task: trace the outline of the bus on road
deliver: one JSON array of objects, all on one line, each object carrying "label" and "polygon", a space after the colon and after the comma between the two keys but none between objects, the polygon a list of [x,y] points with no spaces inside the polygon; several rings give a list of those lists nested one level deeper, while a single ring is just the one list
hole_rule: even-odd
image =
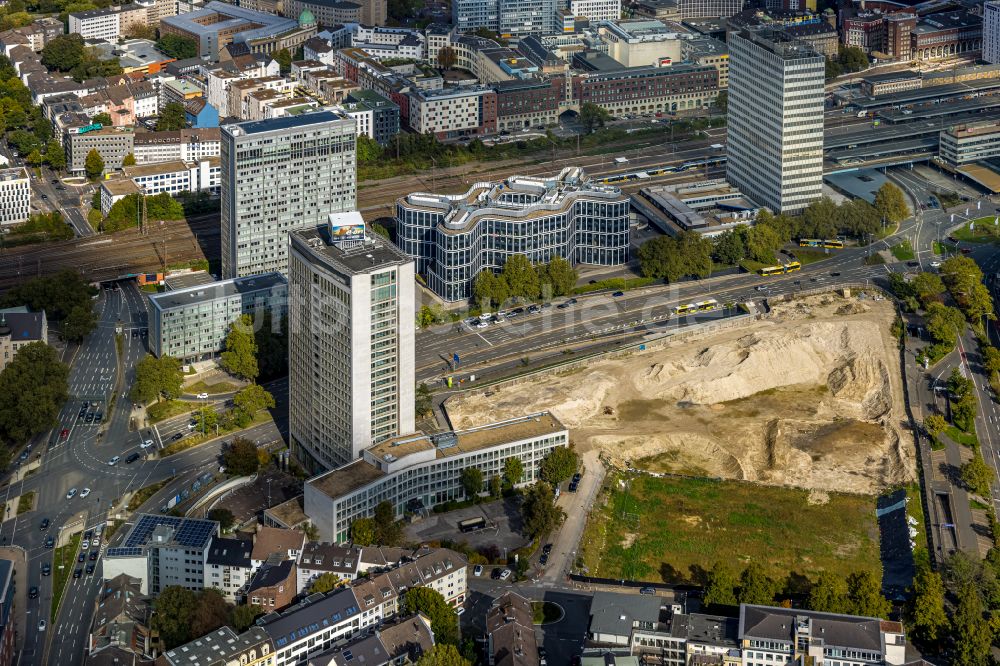
[{"label": "bus on road", "polygon": [[762,276],[769,276],[783,274],[800,270],[802,265],[797,261],[793,261],[786,264],[762,268],[757,272]]}]

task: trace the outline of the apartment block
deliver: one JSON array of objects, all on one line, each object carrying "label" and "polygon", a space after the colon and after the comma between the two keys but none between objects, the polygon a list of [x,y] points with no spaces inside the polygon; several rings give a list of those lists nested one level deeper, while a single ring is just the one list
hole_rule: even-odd
[{"label": "apartment block", "polygon": [[212,537],[206,562],[205,584],[206,588],[216,588],[230,603],[235,603],[242,599],[245,593],[253,572],[251,556],[253,544],[252,539]]},{"label": "apartment block", "polygon": [[466,86],[454,88],[431,90],[417,90],[409,94],[410,102],[409,124],[414,131],[423,134],[430,133],[441,139],[492,133],[496,132],[497,111],[496,94],[492,89],[482,86]]},{"label": "apartment block", "polygon": [[30,180],[26,169],[22,167],[0,169],[0,228],[20,223],[29,220],[31,207],[31,193]]},{"label": "apartment block", "polygon": [[389,500],[397,515],[432,509],[435,505],[466,497],[460,479],[463,469],[477,467],[486,479],[502,475],[505,460],[513,456],[522,462],[525,471],[520,483],[531,483],[538,479],[541,462],[556,448],[568,446],[569,432],[551,413],[539,413],[463,431],[442,433],[432,436],[412,434],[390,438],[364,451],[361,459],[308,480],[304,492],[304,509],[323,539],[340,542],[348,541],[352,521],[373,516],[378,503]]},{"label": "apartment block", "polygon": [[69,34],[78,34],[85,39],[91,39],[115,42],[122,36],[121,15],[120,8],[105,8],[69,13],[68,18]]},{"label": "apartment block", "polygon": [[388,146],[394,138],[400,131],[400,111],[398,105],[376,92],[369,90],[358,90],[348,94],[343,104],[345,113],[354,118],[357,124],[357,132],[359,136],[363,134],[374,140],[382,146]]},{"label": "apartment block", "polygon": [[823,119],[825,58],[803,42],[791,39],[782,31],[750,26],[729,36],[730,64],[728,119],[727,177],[732,184],[752,199],[775,212],[797,212],[821,196],[823,169]]},{"label": "apartment block", "polygon": [[289,392],[297,397],[289,406],[289,431],[292,453],[314,473],[349,463],[374,443],[414,430],[414,262],[387,240],[365,233],[360,213],[332,215],[326,226],[292,232],[289,266],[290,293],[289,322]]},{"label": "apartment block", "polygon": [[347,116],[327,110],[298,115],[222,126],[222,201],[222,273],[227,279],[274,271],[286,272],[288,265],[288,233],[294,229],[311,228],[327,223],[330,214],[354,210],[356,205],[355,122]]},{"label": "apartment block", "polygon": [[123,176],[133,181],[141,191],[150,196],[166,192],[172,196],[184,192],[197,192],[204,191],[218,194],[220,188],[221,172],[219,158],[215,157],[198,162],[174,161],[122,167]]},{"label": "apartment block", "polygon": [[37,312],[31,312],[25,307],[17,307],[0,310],[0,372],[4,369],[22,347],[37,342],[47,343],[47,318],[44,310]]},{"label": "apartment block", "polygon": [[273,272],[228,280],[149,295],[151,310],[149,343],[151,352],[158,357],[168,355],[189,363],[213,358],[224,350],[225,340],[231,325],[244,315],[250,315],[256,327],[262,326],[268,318],[271,326],[280,327],[287,307],[288,289],[286,280],[280,273]]}]

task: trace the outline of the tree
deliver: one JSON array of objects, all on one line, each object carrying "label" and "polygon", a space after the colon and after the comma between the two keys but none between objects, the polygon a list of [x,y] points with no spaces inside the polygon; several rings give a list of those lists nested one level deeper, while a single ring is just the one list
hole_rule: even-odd
[{"label": "tree", "polygon": [[974,260],[968,257],[957,255],[941,263],[940,272],[943,282],[967,318],[971,321],[978,321],[984,316],[993,318],[992,299],[983,282],[983,273]]},{"label": "tree", "polygon": [[903,221],[909,214],[909,210],[906,203],[904,194],[900,188],[893,183],[886,181],[878,190],[875,197],[874,205],[879,214],[885,217],[885,219],[894,224]]},{"label": "tree", "polygon": [[31,151],[25,158],[26,162],[31,166],[36,167],[40,166],[44,162],[44,158],[40,150],[36,148]]},{"label": "tree", "polygon": [[94,123],[100,123],[101,125],[106,127],[113,126],[113,122],[111,116],[106,112],[100,112],[92,117],[91,120]]},{"label": "tree", "polygon": [[603,128],[606,122],[611,121],[611,114],[602,107],[590,102],[585,102],[580,106],[579,119],[588,134],[592,132],[597,128]]},{"label": "tree", "polygon": [[540,466],[540,475],[543,480],[554,486],[571,477],[576,472],[579,465],[579,458],[575,451],[567,447],[555,447],[542,462]]},{"label": "tree", "polygon": [[728,90],[721,90],[717,96],[714,104],[721,112],[726,113],[728,109]]},{"label": "tree", "polygon": [[752,561],[741,573],[737,600],[742,604],[773,605],[774,598],[779,589],[779,583],[766,574],[761,565]]},{"label": "tree", "polygon": [[156,43],[156,48],[163,53],[178,60],[193,58],[198,55],[198,44],[194,40],[180,36],[171,34],[164,34]]},{"label": "tree", "polygon": [[229,607],[220,591],[214,588],[208,588],[197,594],[197,604],[191,616],[191,623],[190,630],[192,638],[206,635],[227,624],[230,618],[230,612]]},{"label": "tree", "polygon": [[273,395],[258,384],[251,384],[238,391],[233,399],[234,407],[242,412],[248,420],[252,420],[255,415],[262,410],[275,408],[276,404]]},{"label": "tree", "polygon": [[1000,349],[993,346],[983,346],[981,349],[983,356],[983,365],[988,373],[993,373],[1000,372]]},{"label": "tree", "polygon": [[235,517],[231,510],[224,507],[217,507],[209,511],[207,515],[208,519],[220,523],[220,532],[226,532],[230,531],[235,522]]},{"label": "tree", "polygon": [[837,234],[839,213],[838,206],[828,197],[824,196],[809,204],[803,211],[799,233],[802,236],[814,238],[831,238]]},{"label": "tree", "polygon": [[925,308],[932,302],[938,301],[941,295],[945,292],[945,287],[939,275],[934,273],[920,272],[912,281],[912,285],[917,297]]},{"label": "tree", "polygon": [[104,161],[100,154],[95,148],[89,151],[85,159],[85,172],[87,177],[92,180],[95,180],[104,174],[105,165]]},{"label": "tree", "polygon": [[244,632],[252,626],[258,617],[263,616],[263,610],[260,606],[251,604],[243,604],[233,607],[230,622],[235,630],[240,633]]},{"label": "tree", "polygon": [[684,232],[677,237],[659,236],[648,241],[639,247],[638,254],[641,270],[644,276],[665,279],[670,282],[674,282],[686,276],[706,277],[711,274],[713,246],[712,241],[695,232]]},{"label": "tree", "polygon": [[407,615],[417,613],[422,613],[430,620],[431,628],[434,635],[435,643],[456,646],[460,638],[458,622],[458,618],[453,609],[439,592],[429,587],[412,587],[403,594],[402,614]]},{"label": "tree", "polygon": [[286,47],[277,51],[272,54],[273,59],[278,62],[281,74],[287,74],[291,70],[292,56]]},{"label": "tree", "polygon": [[[483,269],[477,275],[473,283],[473,301],[484,310],[488,310],[494,303],[498,304],[505,300],[506,292],[506,286],[501,287],[499,278],[489,269]],[[505,298],[499,298],[502,294]]]},{"label": "tree", "polygon": [[46,43],[41,52],[41,61],[44,66],[52,70],[67,72],[75,68],[83,61],[85,56],[84,41],[80,34],[71,33],[57,37]]},{"label": "tree", "polygon": [[322,574],[315,579],[310,586],[309,591],[310,594],[319,593],[326,593],[342,585],[345,582],[336,574],[329,572]]},{"label": "tree", "polygon": [[848,592],[846,584],[842,577],[823,572],[811,589],[806,605],[809,609],[821,612],[846,613],[848,608]]},{"label": "tree", "polygon": [[22,444],[35,435],[56,426],[59,410],[68,398],[68,367],[59,360],[55,350],[44,342],[39,341],[21,347],[0,373],[0,395],[5,396],[0,402],[0,439],[16,445]]},{"label": "tree", "polygon": [[140,39],[154,41],[157,39],[157,32],[155,27],[149,25],[132,22],[124,31],[125,37],[132,39]]},{"label": "tree", "polygon": [[483,475],[481,470],[477,467],[467,467],[460,473],[460,482],[467,498],[472,499],[479,495],[483,488]]},{"label": "tree", "polygon": [[540,291],[538,275],[525,255],[513,254],[508,257],[502,272],[502,277],[508,288],[509,296],[513,298],[530,299],[536,298]]},{"label": "tree", "polygon": [[721,562],[716,562],[708,576],[703,602],[705,606],[716,605],[728,605],[733,606],[738,605],[736,590],[738,582],[736,575],[730,567]]},{"label": "tree", "polygon": [[221,354],[220,365],[228,372],[233,375],[249,381],[254,381],[259,373],[256,356],[258,351],[254,335],[252,318],[248,315],[243,315],[237,320],[232,323],[225,342],[226,350]]},{"label": "tree", "polygon": [[415,412],[418,417],[423,418],[429,417],[433,412],[432,392],[426,383],[421,383],[417,388],[415,394]]},{"label": "tree", "polygon": [[843,69],[838,61],[828,58],[825,62],[825,79],[828,81],[837,77],[843,73]]},{"label": "tree", "polygon": [[489,478],[489,491],[491,498],[499,498],[502,494],[502,481],[499,475],[495,475]]},{"label": "tree", "polygon": [[714,243],[713,256],[718,263],[725,265],[736,265],[746,257],[746,246],[743,239],[743,234],[737,230],[729,230],[718,236]]},{"label": "tree", "polygon": [[379,161],[383,152],[383,148],[378,142],[364,134],[357,136],[356,149],[356,157],[358,164],[373,164]]},{"label": "tree", "polygon": [[79,273],[71,269],[67,269],[50,276],[34,278],[8,290],[0,299],[4,307],[26,305],[29,309],[37,311],[44,310],[50,321],[63,321],[73,309],[82,305],[91,308],[92,296],[96,294],[96,290],[83,280]]},{"label": "tree", "polygon": [[258,470],[260,464],[256,444],[251,440],[241,437],[236,437],[225,449],[223,453],[223,462],[229,474],[235,476],[250,476]]},{"label": "tree", "polygon": [[457,54],[453,48],[449,46],[445,46],[438,50],[437,59],[438,64],[441,69],[446,70],[452,69],[457,62]]},{"label": "tree", "polygon": [[553,488],[549,484],[542,482],[538,482],[524,490],[521,506],[521,512],[525,532],[530,539],[538,539],[560,524],[563,516],[562,510],[555,505]]},{"label": "tree", "polygon": [[395,518],[395,507],[389,500],[383,500],[376,505],[374,513],[375,533],[375,538],[380,545],[389,546],[398,546],[402,539],[402,530],[400,525]]},{"label": "tree", "polygon": [[517,457],[510,457],[504,460],[503,476],[505,484],[511,487],[515,486],[521,482],[524,472],[523,463]]},{"label": "tree", "polygon": [[838,59],[844,71],[849,72],[856,72],[866,69],[869,65],[869,61],[867,56],[861,48],[854,46],[840,46]]},{"label": "tree", "polygon": [[95,314],[89,304],[74,307],[67,316],[62,325],[62,337],[66,340],[73,342],[80,342],[97,326],[97,319]]},{"label": "tree", "polygon": [[45,160],[53,170],[60,170],[66,167],[65,149],[55,140],[51,140],[46,143]]},{"label": "tree", "polygon": [[351,525],[351,540],[355,545],[368,546],[375,544],[375,521],[371,518],[360,518],[353,521]]},{"label": "tree", "polygon": [[163,398],[172,399],[180,394],[183,381],[183,375],[179,359],[164,355],[159,358],[147,355],[136,364],[135,371],[135,378],[130,394],[132,401],[138,403],[146,403]]},{"label": "tree", "polygon": [[862,571],[850,574],[847,578],[848,600],[848,612],[855,615],[882,618],[888,618],[891,611],[891,605],[881,593],[881,584],[879,578],[870,571]]},{"label": "tree", "polygon": [[930,414],[925,417],[923,424],[926,431],[933,438],[935,438],[948,427],[947,422],[943,415],[937,414]]},{"label": "tree", "polygon": [[183,129],[187,127],[184,106],[177,102],[169,102],[160,110],[160,114],[157,120],[156,127],[156,131],[173,131]]},{"label": "tree", "polygon": [[451,644],[435,644],[430,650],[420,656],[416,666],[472,666],[472,662],[462,656],[457,647]]},{"label": "tree", "polygon": [[553,256],[549,263],[538,267],[542,297],[546,297],[547,284],[550,292],[550,297],[556,297],[570,294],[574,290],[579,274],[569,261],[559,256]]},{"label": "tree", "polygon": [[962,430],[969,433],[974,432],[975,424],[975,420],[978,410],[978,402],[975,394],[970,392],[958,400],[952,402],[952,418],[955,425]]},{"label": "tree", "polygon": [[984,498],[991,498],[990,490],[992,481],[994,475],[991,469],[977,452],[970,461],[962,465],[960,472],[962,481],[969,490]]},{"label": "tree", "polygon": [[936,343],[952,348],[965,327],[965,320],[961,312],[940,302],[929,302],[926,307],[926,313],[925,320],[928,333]]},{"label": "tree", "polygon": [[197,595],[192,591],[179,586],[168,586],[162,590],[153,602],[154,614],[151,621],[151,626],[158,634],[166,649],[171,649],[189,641],[191,637],[191,620],[198,603]]},{"label": "tree", "polygon": [[128,153],[123,159],[122,166],[125,167],[132,166],[136,165],[136,159],[133,153]]},{"label": "tree", "polygon": [[910,630],[913,636],[924,641],[933,642],[944,637],[948,627],[948,619],[945,609],[945,589],[941,575],[931,569],[926,557],[918,561],[912,585],[912,594],[909,608]]},{"label": "tree", "polygon": [[983,605],[978,591],[974,585],[968,583],[959,591],[958,604],[953,617],[952,635],[955,648],[952,663],[958,666],[984,666],[990,662],[990,650],[993,634],[985,617]]}]

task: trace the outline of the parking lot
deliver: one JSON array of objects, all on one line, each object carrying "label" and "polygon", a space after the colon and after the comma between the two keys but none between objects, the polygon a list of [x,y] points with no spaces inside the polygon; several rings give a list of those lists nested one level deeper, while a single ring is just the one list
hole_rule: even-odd
[{"label": "parking lot", "polygon": [[[447,540],[466,543],[474,549],[486,548],[494,545],[499,551],[500,555],[527,545],[528,539],[521,534],[522,524],[516,500],[508,498],[461,509],[442,514],[431,513],[426,517],[407,526],[405,532],[408,539],[425,542]],[[463,533],[458,526],[460,521],[483,516],[487,523],[487,528],[475,532]]]}]

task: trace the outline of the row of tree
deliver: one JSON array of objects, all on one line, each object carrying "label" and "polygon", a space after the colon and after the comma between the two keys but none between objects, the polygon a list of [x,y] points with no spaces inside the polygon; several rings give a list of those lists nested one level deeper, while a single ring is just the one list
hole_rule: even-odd
[{"label": "row of tree", "polygon": [[61,160],[65,165],[65,155],[61,146],[54,140],[51,123],[45,117],[40,106],[33,105],[31,93],[21,80],[9,59],[0,53],[0,132],[6,132],[8,143],[22,155],[26,156],[37,150],[50,160]]},{"label": "row of tree", "polygon": [[71,33],[54,38],[45,44],[41,52],[41,63],[50,70],[71,74],[75,80],[80,81],[96,77],[107,77],[122,73],[122,69],[117,59],[102,59],[99,50],[86,46],[82,35]]},{"label": "row of tree", "polygon": [[63,339],[78,343],[96,327],[96,318],[92,309],[92,297],[96,294],[96,290],[82,279],[81,275],[70,268],[49,276],[37,277],[10,289],[0,298],[0,304],[4,307],[26,306],[33,311],[45,311],[49,323],[57,323]]},{"label": "row of tree", "polygon": [[253,383],[258,379],[269,380],[284,376],[287,372],[287,321],[282,320],[278,326],[269,313],[260,313],[256,321],[252,315],[244,315],[231,324],[225,343],[225,351],[221,354],[220,366],[234,376]]},{"label": "row of tree", "polygon": [[[143,197],[146,209],[146,219],[150,221],[161,221],[182,220],[185,216],[183,206],[168,193],[164,192],[155,195],[129,194],[113,204],[101,226],[102,231],[109,233],[137,226],[139,219],[138,210],[140,197]],[[100,168],[103,172],[103,160]]]},{"label": "row of tree", "polygon": [[210,588],[197,592],[178,586],[168,586],[157,595],[153,603],[154,614],[151,620],[152,629],[156,631],[168,650],[210,633],[225,625],[230,625],[238,632],[246,631],[264,611],[259,605],[230,605],[217,589]]},{"label": "row of tree", "polygon": [[59,412],[68,397],[68,366],[60,361],[54,349],[43,342],[34,342],[20,348],[0,374],[0,391],[4,397],[0,402],[0,439],[2,455],[1,466],[6,466],[10,453],[10,448],[26,443],[31,437],[57,426]]},{"label": "row of tree", "polygon": [[[805,604],[808,609],[825,612],[844,613],[873,617],[888,617],[892,606],[881,594],[881,580],[869,570],[850,574],[846,578],[829,574],[822,574],[812,586]],[[752,562],[739,573],[723,562],[718,562],[708,574],[703,601],[707,605],[734,605],[743,604],[776,605],[776,601],[784,591],[785,583],[768,575],[760,563]]]},{"label": "row of tree", "polygon": [[556,256],[547,263],[534,265],[523,255],[516,254],[509,256],[501,272],[497,275],[490,270],[483,270],[477,276],[473,284],[473,301],[478,304],[485,310],[502,305],[510,300],[531,301],[556,297],[572,293],[579,274],[566,259]]}]

